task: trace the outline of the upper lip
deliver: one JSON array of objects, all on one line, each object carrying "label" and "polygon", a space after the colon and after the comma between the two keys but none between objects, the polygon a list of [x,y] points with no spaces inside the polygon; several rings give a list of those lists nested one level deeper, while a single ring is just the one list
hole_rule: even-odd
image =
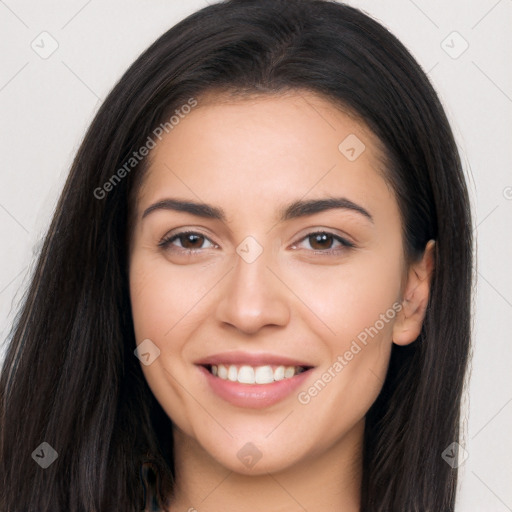
[{"label": "upper lip", "polygon": [[314,366],[309,363],[293,358],[282,355],[267,353],[252,353],[240,351],[230,351],[209,356],[201,359],[195,362],[196,365],[211,365],[226,364],[239,365],[246,364],[250,366],[278,365],[287,366],[298,366],[310,368]]}]

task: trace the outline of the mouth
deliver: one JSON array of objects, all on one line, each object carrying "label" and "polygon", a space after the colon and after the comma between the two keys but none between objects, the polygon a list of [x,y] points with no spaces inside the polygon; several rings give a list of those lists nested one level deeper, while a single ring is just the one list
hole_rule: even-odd
[{"label": "mouth", "polygon": [[300,386],[304,386],[313,373],[315,366],[310,365],[307,359],[299,359],[281,354],[266,352],[228,351],[208,356],[194,362],[208,390],[221,399],[237,407],[259,409],[269,407],[289,398]]},{"label": "mouth", "polygon": [[201,365],[213,376],[226,381],[236,382],[249,385],[254,384],[265,385],[284,380],[290,379],[313,368],[312,366],[270,365],[272,364],[265,365],[253,366],[245,364],[227,364],[205,364]]}]

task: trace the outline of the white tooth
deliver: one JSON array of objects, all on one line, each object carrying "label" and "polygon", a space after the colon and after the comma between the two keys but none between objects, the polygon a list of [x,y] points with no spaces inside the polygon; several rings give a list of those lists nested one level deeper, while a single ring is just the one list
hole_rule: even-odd
[{"label": "white tooth", "polygon": [[274,371],[274,380],[277,381],[284,379],[285,375],[285,367],[283,366],[278,366]]},{"label": "white tooth", "polygon": [[253,368],[249,366],[241,366],[239,370],[238,371],[238,382],[248,384],[254,384],[255,382],[255,372]]},{"label": "white tooth", "polygon": [[234,365],[230,365],[228,371],[228,376],[227,376],[230,381],[237,381],[238,371],[237,372],[237,367]]},{"label": "white tooth", "polygon": [[226,367],[224,365],[220,364],[219,366],[218,364],[218,377],[220,377],[222,379],[227,380],[228,376],[228,371]]},{"label": "white tooth", "polygon": [[216,365],[212,365],[211,369],[211,373],[215,376],[217,375],[217,367]]},{"label": "white tooth", "polygon": [[255,382],[259,384],[266,384],[270,383],[274,381],[274,373],[271,366],[262,366],[256,368],[255,375]]},{"label": "white tooth", "polygon": [[284,375],[285,378],[290,378],[294,376],[295,374],[295,367],[291,366],[287,366],[285,370]]}]

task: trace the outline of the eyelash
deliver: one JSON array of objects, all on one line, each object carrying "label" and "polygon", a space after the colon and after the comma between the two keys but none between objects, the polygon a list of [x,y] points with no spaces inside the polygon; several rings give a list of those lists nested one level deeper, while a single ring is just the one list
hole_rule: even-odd
[{"label": "eyelash", "polygon": [[[340,243],[342,247],[335,249],[319,250],[311,249],[314,254],[323,255],[334,256],[345,250],[356,247],[354,244],[343,238],[328,231],[314,231],[309,233],[299,240],[299,242],[293,244],[294,248],[299,243],[304,241],[315,235],[328,235]],[[172,242],[187,235],[197,235],[209,241],[215,246],[216,246],[209,238],[199,232],[191,231],[183,231],[166,237],[159,242],[158,246],[163,249],[167,249],[171,246]],[[175,252],[183,252],[187,254],[194,254],[201,251],[203,249],[188,249],[176,247],[171,250]]]}]

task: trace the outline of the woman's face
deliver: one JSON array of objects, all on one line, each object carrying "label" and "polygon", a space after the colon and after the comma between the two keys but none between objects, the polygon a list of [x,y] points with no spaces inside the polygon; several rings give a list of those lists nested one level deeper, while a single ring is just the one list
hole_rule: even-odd
[{"label": "woman's face", "polygon": [[[152,392],[175,425],[174,436],[197,456],[240,473],[263,474],[330,454],[339,458],[361,440],[365,415],[383,385],[394,333],[405,343],[403,331],[398,335],[403,297],[411,283],[403,255],[400,214],[395,197],[381,175],[382,165],[375,137],[364,126],[314,94],[305,92],[248,99],[202,101],[152,149],[150,168],[138,196],[137,214],[130,253],[130,289],[136,339],[141,346],[141,366]],[[309,369],[292,377],[295,366],[303,366]]]}]

